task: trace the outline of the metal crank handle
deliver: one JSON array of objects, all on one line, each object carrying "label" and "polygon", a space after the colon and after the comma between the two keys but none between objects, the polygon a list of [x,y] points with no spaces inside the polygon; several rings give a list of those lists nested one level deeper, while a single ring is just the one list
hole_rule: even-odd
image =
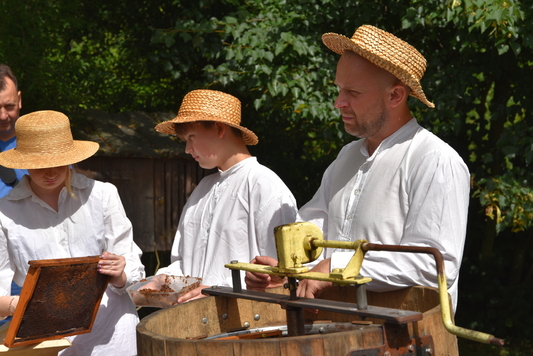
[{"label": "metal crank handle", "polygon": [[435,248],[427,247],[411,246],[389,245],[373,244],[368,242],[362,244],[362,249],[366,251],[382,251],[399,252],[422,253],[431,254],[435,258],[438,277],[438,289],[441,308],[441,312],[443,323],[446,329],[451,333],[458,336],[479,342],[501,346],[504,346],[504,340],[497,338],[492,335],[456,326],[452,320],[451,315],[451,310],[444,267],[444,260],[440,251]]}]

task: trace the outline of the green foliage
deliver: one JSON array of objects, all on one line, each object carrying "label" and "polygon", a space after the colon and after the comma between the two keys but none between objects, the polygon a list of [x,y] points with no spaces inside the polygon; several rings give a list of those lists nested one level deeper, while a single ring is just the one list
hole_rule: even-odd
[{"label": "green foliage", "polygon": [[[531,229],[533,222],[533,195],[530,189],[521,183],[511,179],[509,183],[496,179],[482,179],[479,183],[479,188],[475,191],[474,196],[479,197],[481,205],[485,207],[485,215],[496,223],[496,233],[498,234],[509,227],[513,233],[524,231]],[[510,179],[505,174],[502,179]]]},{"label": "green foliage", "polygon": [[160,109],[175,109],[177,98],[172,96],[171,79],[164,75],[164,69],[154,66],[146,55],[152,34],[146,22],[148,18],[158,24],[168,21],[169,14],[164,11],[165,6],[153,7],[150,0],[136,0],[129,2],[98,0],[88,2],[79,0],[28,0],[21,2],[4,0],[0,11],[4,20],[0,30],[0,62],[10,65],[19,79],[23,93],[23,108],[25,112],[46,108],[70,111],[88,108],[116,111],[131,109],[155,110]]},{"label": "green foliage", "polygon": [[352,0],[348,1],[316,0],[289,1],[283,0],[158,0],[109,1],[105,0],[26,0],[22,2],[3,0],[0,9],[4,20],[0,27],[0,61],[11,65],[21,80],[25,110],[54,109],[70,111],[86,108],[109,110],[176,111],[184,94],[192,89],[207,88],[222,90],[237,96],[243,102],[243,124],[258,134],[261,143],[252,149],[261,162],[272,168],[287,182],[301,205],[311,197],[319,184],[323,171],[343,145],[354,138],[345,134],[334,104],[336,89],[334,82],[337,55],[326,48],[320,41],[322,33],[334,32],[350,36],[361,24],[371,24],[391,32],[415,46],[427,58],[428,67],[421,86],[437,109],[431,110],[413,98],[411,105],[413,114],[422,124],[453,146],[466,161],[473,175],[473,194],[463,269],[458,319],[462,324],[508,338],[516,349],[506,349],[505,354],[520,354],[519,348],[532,350],[526,341],[533,330],[533,325],[523,320],[528,311],[533,279],[533,257],[527,248],[532,242],[532,193],[533,131],[532,127],[533,91],[528,79],[533,77],[533,25],[529,20],[533,14],[533,5],[515,0]]}]

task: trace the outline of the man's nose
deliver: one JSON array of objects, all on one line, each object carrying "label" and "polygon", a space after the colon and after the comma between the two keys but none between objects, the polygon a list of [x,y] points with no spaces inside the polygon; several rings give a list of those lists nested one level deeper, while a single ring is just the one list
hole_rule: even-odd
[{"label": "man's nose", "polygon": [[341,90],[338,95],[334,103],[334,106],[338,109],[344,108],[348,106],[348,100],[346,99],[346,95],[343,94]]},{"label": "man's nose", "polygon": [[4,121],[8,119],[9,119],[9,115],[6,109],[5,111],[5,108],[0,108],[0,120]]}]

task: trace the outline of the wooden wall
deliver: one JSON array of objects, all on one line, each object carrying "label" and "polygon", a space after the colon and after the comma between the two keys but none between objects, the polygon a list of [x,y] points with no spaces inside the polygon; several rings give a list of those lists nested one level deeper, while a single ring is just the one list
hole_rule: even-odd
[{"label": "wooden wall", "polygon": [[134,158],[94,156],[76,165],[79,169],[92,171],[96,173],[96,179],[112,183],[117,187],[127,215],[132,222],[135,243],[145,252],[159,252],[170,251],[181,212],[186,201],[198,183],[204,176],[213,172],[204,170],[193,159],[177,158]]}]

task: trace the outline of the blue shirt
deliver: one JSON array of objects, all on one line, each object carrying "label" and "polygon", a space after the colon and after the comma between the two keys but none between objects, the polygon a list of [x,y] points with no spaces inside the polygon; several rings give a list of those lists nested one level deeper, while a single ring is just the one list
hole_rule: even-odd
[{"label": "blue shirt", "polygon": [[[13,138],[5,142],[0,140],[0,151],[3,152],[16,147],[16,137],[13,137]],[[4,197],[6,195],[11,191],[13,187],[10,185],[5,184],[0,178],[0,198]],[[28,174],[27,170],[23,169],[15,169],[16,177],[17,175],[17,180],[20,181],[25,174]]]}]

